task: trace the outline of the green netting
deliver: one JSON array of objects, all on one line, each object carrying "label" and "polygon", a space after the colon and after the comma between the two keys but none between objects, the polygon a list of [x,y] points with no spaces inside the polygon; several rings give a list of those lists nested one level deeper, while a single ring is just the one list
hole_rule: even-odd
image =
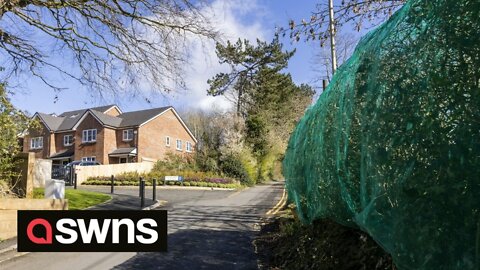
[{"label": "green netting", "polygon": [[320,218],[331,218],[342,224],[358,227],[368,233],[391,254],[399,269],[480,269],[480,13],[480,0],[415,0],[409,2],[385,23],[362,39],[351,58],[339,69],[329,86],[313,107],[309,109],[299,123],[291,138],[284,162],[284,173],[290,199],[296,203],[300,217],[307,222]]}]

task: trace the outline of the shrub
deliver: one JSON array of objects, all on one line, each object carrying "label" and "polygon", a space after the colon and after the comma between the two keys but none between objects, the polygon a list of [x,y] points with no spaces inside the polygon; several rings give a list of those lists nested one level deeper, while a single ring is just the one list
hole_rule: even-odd
[{"label": "shrub", "polygon": [[249,175],[245,167],[240,158],[236,155],[230,154],[230,155],[226,156],[224,160],[222,161],[221,166],[222,170],[227,176],[232,177],[239,179],[242,184],[250,186],[254,184],[256,182]]}]

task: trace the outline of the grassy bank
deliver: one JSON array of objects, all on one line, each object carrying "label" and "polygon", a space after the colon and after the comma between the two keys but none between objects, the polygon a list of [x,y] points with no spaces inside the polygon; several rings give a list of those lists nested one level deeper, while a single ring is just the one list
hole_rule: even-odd
[{"label": "grassy bank", "polygon": [[310,225],[305,225],[294,218],[290,211],[285,211],[263,225],[259,237],[253,242],[260,257],[260,269],[299,269],[338,270],[354,269],[375,270],[392,270],[396,269],[389,255],[366,234],[359,230],[343,226],[329,220],[319,220]]},{"label": "grassy bank", "polygon": [[[101,193],[88,191],[71,189],[65,189],[65,198],[68,199],[69,210],[80,210],[102,203],[110,199],[111,196]],[[34,198],[44,198],[44,188],[34,188]]]}]

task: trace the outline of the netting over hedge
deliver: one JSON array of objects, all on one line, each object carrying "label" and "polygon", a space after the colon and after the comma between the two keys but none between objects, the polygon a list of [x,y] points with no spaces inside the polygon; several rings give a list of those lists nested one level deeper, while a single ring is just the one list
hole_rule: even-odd
[{"label": "netting over hedge", "polygon": [[297,204],[300,217],[307,222],[320,218],[331,218],[346,225],[357,226],[368,233],[389,252],[400,269],[480,269],[480,13],[480,1],[415,0],[409,2],[383,25],[363,38],[352,56],[338,71],[327,89],[312,108],[308,110],[292,135],[284,162],[284,171],[290,198]]}]

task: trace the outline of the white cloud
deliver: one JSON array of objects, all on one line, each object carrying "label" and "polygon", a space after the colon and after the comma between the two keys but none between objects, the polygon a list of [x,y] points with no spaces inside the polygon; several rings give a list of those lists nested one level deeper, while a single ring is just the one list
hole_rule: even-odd
[{"label": "white cloud", "polygon": [[[190,49],[189,67],[185,68],[185,81],[187,85],[188,91],[184,93],[177,93],[173,95],[172,102],[177,106],[207,110],[214,109],[225,110],[231,108],[233,104],[224,97],[217,97],[207,96],[207,91],[208,87],[207,80],[211,78],[216,74],[220,72],[228,72],[228,66],[219,64],[215,49],[215,44],[211,42],[202,43],[198,41],[192,41]],[[253,43],[258,38],[265,41],[269,34],[270,30],[264,29],[261,23],[261,17],[265,15],[255,0],[241,1],[215,0],[209,7],[205,9],[205,12],[212,22],[214,27],[221,32],[224,40],[236,41],[238,38],[247,39]]]}]

